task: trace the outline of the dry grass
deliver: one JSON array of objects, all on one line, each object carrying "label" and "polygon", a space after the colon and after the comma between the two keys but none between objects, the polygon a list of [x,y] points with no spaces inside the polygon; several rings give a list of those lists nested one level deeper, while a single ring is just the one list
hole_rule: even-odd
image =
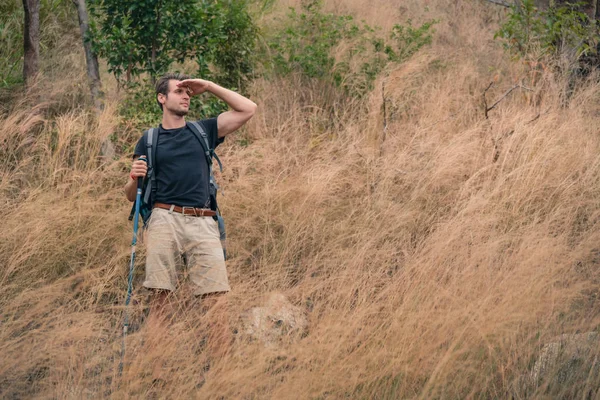
[{"label": "dry grass", "polygon": [[[389,74],[383,96],[380,81],[367,104],[348,103],[325,92],[290,81],[254,83],[260,110],[244,132],[227,141],[219,153],[227,169],[220,178],[225,191],[220,201],[228,223],[230,261],[228,267],[233,290],[228,296],[228,319],[237,333],[228,355],[210,360],[203,343],[212,323],[225,315],[220,307],[202,318],[185,308],[186,296],[176,297],[178,309],[159,349],[149,350],[145,344],[151,336],[143,322],[147,300],[141,288],[143,250],[139,255],[124,377],[117,378],[131,226],[127,221],[129,207],[122,194],[129,158],[108,162],[100,158],[100,143],[113,132],[118,122],[111,106],[98,118],[75,106],[79,100],[60,91],[66,86],[57,83],[40,110],[21,104],[0,120],[0,190],[4,213],[0,242],[1,287],[0,310],[0,392],[4,398],[141,398],[154,390],[160,398],[489,398],[561,396],[581,390],[583,386],[553,386],[552,376],[538,389],[525,389],[521,383],[543,344],[559,334],[590,331],[598,328],[598,210],[600,146],[595,124],[599,85],[590,79],[564,104],[562,77],[547,72],[533,81],[527,67],[507,61],[489,29],[499,11],[491,5],[439,0],[428,2],[429,13],[442,20],[433,46]],[[281,292],[309,315],[308,333],[300,339],[283,338],[277,346],[268,348],[243,336],[238,316],[250,307],[261,305],[271,292]],[[327,7],[347,7],[343,12],[362,13],[380,26],[389,27],[394,16],[386,11],[388,1],[327,2]],[[536,93],[514,92],[484,119],[480,96],[492,78],[498,81],[488,93],[488,100],[498,98],[518,78],[528,79]],[[166,386],[151,390],[151,363],[161,355],[166,359]],[[404,12],[418,20],[421,1],[404,3]],[[137,133],[124,132],[120,148],[126,148]],[[387,131],[383,131],[382,96],[386,97]],[[600,384],[593,376],[587,387],[597,388]]]}]

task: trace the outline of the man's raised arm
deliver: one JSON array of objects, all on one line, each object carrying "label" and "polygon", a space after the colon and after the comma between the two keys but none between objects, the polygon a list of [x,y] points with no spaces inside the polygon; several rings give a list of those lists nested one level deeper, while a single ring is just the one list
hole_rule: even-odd
[{"label": "man's raised arm", "polygon": [[197,95],[207,91],[224,101],[232,110],[223,113],[219,115],[217,120],[218,132],[218,137],[223,137],[237,130],[253,116],[256,110],[257,106],[254,102],[243,96],[233,91],[229,90],[209,81],[201,79],[190,79],[181,81],[178,85],[188,87],[190,95]]}]

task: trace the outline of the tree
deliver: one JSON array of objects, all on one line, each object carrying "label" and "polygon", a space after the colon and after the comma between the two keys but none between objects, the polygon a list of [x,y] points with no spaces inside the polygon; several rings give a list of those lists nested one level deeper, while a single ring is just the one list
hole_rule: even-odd
[{"label": "tree", "polygon": [[[89,19],[85,0],[72,0],[77,10],[80,29],[86,60],[86,66],[92,101],[97,112],[100,112],[103,108],[102,100],[103,94],[101,88],[101,84],[98,61],[97,57],[92,48],[90,41],[88,40],[89,26]],[[108,138],[102,143],[101,154],[110,159],[114,156],[115,152],[113,142]]]},{"label": "tree", "polygon": [[85,0],[73,0],[73,4],[76,6],[78,13],[79,25],[86,59],[87,73],[91,92],[92,100],[97,110],[102,110],[101,96],[103,95],[101,89],[101,82],[99,72],[98,60],[96,55],[93,51],[90,41],[88,40],[89,20]]},{"label": "tree", "polygon": [[26,85],[30,85],[35,78],[38,72],[40,29],[39,19],[40,9],[40,0],[23,0],[24,12],[24,54],[23,77]]},{"label": "tree", "polygon": [[[252,69],[249,65],[256,35],[256,30],[246,10],[246,0],[132,0],[125,2],[121,0],[91,0],[89,4],[94,23],[90,26],[93,45],[99,55],[107,60],[109,68],[119,82],[130,82],[132,78],[143,73],[148,73],[154,83],[156,76],[167,71],[173,62],[181,63],[190,59],[195,59],[201,76],[208,78],[224,75],[228,77],[228,82],[243,82],[243,79],[236,79],[235,75],[248,75]],[[229,9],[236,9],[235,15],[230,14]]]}]

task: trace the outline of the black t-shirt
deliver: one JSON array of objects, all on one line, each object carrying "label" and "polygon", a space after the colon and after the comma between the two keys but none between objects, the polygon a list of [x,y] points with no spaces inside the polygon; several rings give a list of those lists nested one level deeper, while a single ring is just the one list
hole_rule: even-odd
[{"label": "black t-shirt", "polygon": [[[186,126],[175,129],[163,129],[162,124],[158,129],[158,141],[156,149],[156,160],[154,160],[157,191],[154,201],[179,206],[187,206],[208,208],[210,202],[208,189],[209,179],[209,170],[203,147],[192,131]],[[206,131],[210,147],[215,149],[225,138],[218,138],[217,118],[199,121]],[[134,155],[137,156],[146,155],[146,144],[143,136],[136,145]]]}]

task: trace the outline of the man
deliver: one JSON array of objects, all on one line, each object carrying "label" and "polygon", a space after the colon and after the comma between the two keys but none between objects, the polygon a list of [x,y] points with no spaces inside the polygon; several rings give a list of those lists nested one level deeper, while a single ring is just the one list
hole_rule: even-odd
[{"label": "man", "polygon": [[[237,130],[254,115],[257,105],[243,96],[207,80],[195,79],[179,74],[166,74],[156,82],[157,101],[163,112],[162,122],[158,129],[158,140],[155,159],[156,195],[152,202],[154,206],[149,220],[145,239],[147,248],[146,275],[144,286],[154,291],[148,323],[150,329],[157,329],[163,324],[169,293],[173,292],[178,284],[177,266],[184,260],[194,295],[201,297],[206,304],[206,299],[230,291],[217,223],[212,217],[216,214],[211,210],[208,189],[209,169],[201,143],[186,124],[185,117],[189,110],[191,97],[206,92],[211,93],[225,102],[231,109],[215,118],[199,121],[206,131],[211,148],[218,146],[227,135]],[[135,202],[137,179],[146,176],[147,166],[145,162],[137,159],[142,155],[146,155],[146,144],[143,136],[135,147],[134,160],[129,179],[124,189],[127,199]]]}]

